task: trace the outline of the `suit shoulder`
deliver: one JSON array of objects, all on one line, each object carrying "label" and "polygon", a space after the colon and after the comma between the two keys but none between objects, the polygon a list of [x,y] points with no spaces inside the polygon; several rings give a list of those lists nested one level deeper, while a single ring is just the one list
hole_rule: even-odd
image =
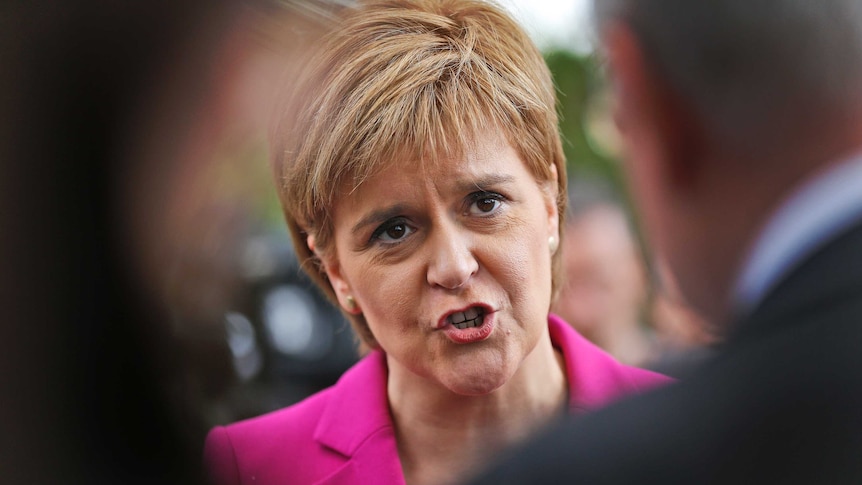
[{"label": "suit shoulder", "polygon": [[248,443],[269,443],[276,440],[280,442],[297,440],[306,441],[310,440],[314,432],[315,427],[329,400],[332,392],[332,387],[319,392],[297,403],[284,408],[255,417],[224,426],[215,428],[223,431],[236,446],[242,446]]}]

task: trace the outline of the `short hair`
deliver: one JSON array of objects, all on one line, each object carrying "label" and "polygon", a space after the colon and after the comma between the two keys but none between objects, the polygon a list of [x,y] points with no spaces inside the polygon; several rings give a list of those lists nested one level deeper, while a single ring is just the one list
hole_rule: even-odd
[{"label": "short hair", "polygon": [[[539,183],[552,180],[551,164],[557,168],[557,205],[562,228],[566,196],[565,161],[559,134],[554,85],[545,60],[523,29],[501,8],[489,2],[477,0],[384,0],[362,2],[341,12],[335,25],[310,60],[275,133],[274,169],[283,208],[298,256],[305,270],[334,302],[335,294],[316,258],[306,245],[306,234],[315,235],[316,250],[324,255],[332,250],[332,207],[340,190],[350,190],[396,161],[458,156],[489,129],[504,135]],[[364,345],[375,348],[376,342],[362,315],[347,315]],[[559,250],[553,260],[553,289],[559,288],[560,267]]]},{"label": "short hair", "polygon": [[653,69],[705,123],[711,135],[737,149],[786,142],[789,130],[810,128],[823,120],[823,115],[843,117],[850,109],[859,111],[862,100],[862,3],[857,0],[594,0],[594,19],[598,32],[612,20],[621,21],[630,27],[639,40]]}]

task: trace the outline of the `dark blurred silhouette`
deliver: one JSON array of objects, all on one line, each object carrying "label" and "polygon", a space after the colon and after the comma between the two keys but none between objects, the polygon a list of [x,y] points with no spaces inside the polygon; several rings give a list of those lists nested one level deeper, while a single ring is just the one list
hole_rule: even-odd
[{"label": "dark blurred silhouette", "polygon": [[91,1],[87,2],[5,2],[0,9],[0,124],[0,228],[0,251],[3,269],[0,278],[0,306],[3,312],[3,337],[0,341],[0,397],[0,477],[7,484],[90,483],[195,483],[196,467],[190,467],[191,448],[178,428],[179,418],[158,380],[177,351],[160,326],[162,315],[138,296],[123,261],[114,222],[125,215],[116,212],[114,176],[126,167],[123,150],[135,112],[164,62],[198,35],[222,6],[210,4],[206,15],[196,2],[149,2],[142,4]]},{"label": "dark blurred silhouette", "polygon": [[[249,229],[242,209],[195,202],[200,188],[190,181],[206,170],[236,109],[224,104],[243,69],[236,68],[256,33],[245,24],[274,13],[284,16],[299,11],[265,2],[86,2],[5,2],[0,8],[0,200],[0,308],[4,312],[0,352],[0,475],[4,484],[197,483],[203,433],[215,420],[212,409],[233,376],[224,319],[227,311],[241,304],[244,289],[235,261],[224,256],[237,253]],[[196,244],[211,251],[195,252]]]},{"label": "dark blurred silhouette", "polygon": [[477,482],[497,485],[509,483],[862,483],[862,249],[862,4],[854,0],[807,2],[792,0],[749,1],[595,0],[596,17],[616,98],[615,116],[625,149],[627,177],[650,243],[678,285],[681,296],[715,328],[729,333],[719,351],[682,381],[558,426],[532,445],[513,452],[510,460]]}]

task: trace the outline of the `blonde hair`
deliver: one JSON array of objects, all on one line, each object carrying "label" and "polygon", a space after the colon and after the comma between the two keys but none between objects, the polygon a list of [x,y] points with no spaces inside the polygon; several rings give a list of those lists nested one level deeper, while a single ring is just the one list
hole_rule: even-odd
[{"label": "blonde hair", "polygon": [[[565,161],[558,131],[555,91],[550,73],[539,51],[518,24],[497,5],[480,0],[391,0],[362,2],[341,12],[338,22],[310,58],[275,134],[274,169],[282,205],[301,265],[334,302],[336,297],[318,260],[307,245],[307,235],[314,235],[317,254],[325,255],[332,250],[332,210],[336,195],[345,188],[353,188],[394,161],[457,156],[482,134],[497,129],[517,151],[538,182],[545,183],[553,181],[551,165],[557,168],[557,205],[562,228],[566,193]],[[364,345],[376,348],[376,341],[362,315],[347,315]],[[553,258],[553,284],[555,295],[560,277],[560,251]]]}]

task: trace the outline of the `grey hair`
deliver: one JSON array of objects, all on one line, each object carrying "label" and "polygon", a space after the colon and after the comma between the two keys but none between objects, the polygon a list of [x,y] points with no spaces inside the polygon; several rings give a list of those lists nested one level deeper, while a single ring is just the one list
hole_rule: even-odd
[{"label": "grey hair", "polygon": [[862,4],[858,0],[594,0],[594,21],[598,33],[611,21],[620,21],[629,26],[638,38],[654,69],[706,124],[706,128],[723,142],[733,143],[738,148],[748,148],[763,142],[780,142],[787,128],[798,127],[798,123],[817,123],[823,113],[843,115],[862,106]]}]

